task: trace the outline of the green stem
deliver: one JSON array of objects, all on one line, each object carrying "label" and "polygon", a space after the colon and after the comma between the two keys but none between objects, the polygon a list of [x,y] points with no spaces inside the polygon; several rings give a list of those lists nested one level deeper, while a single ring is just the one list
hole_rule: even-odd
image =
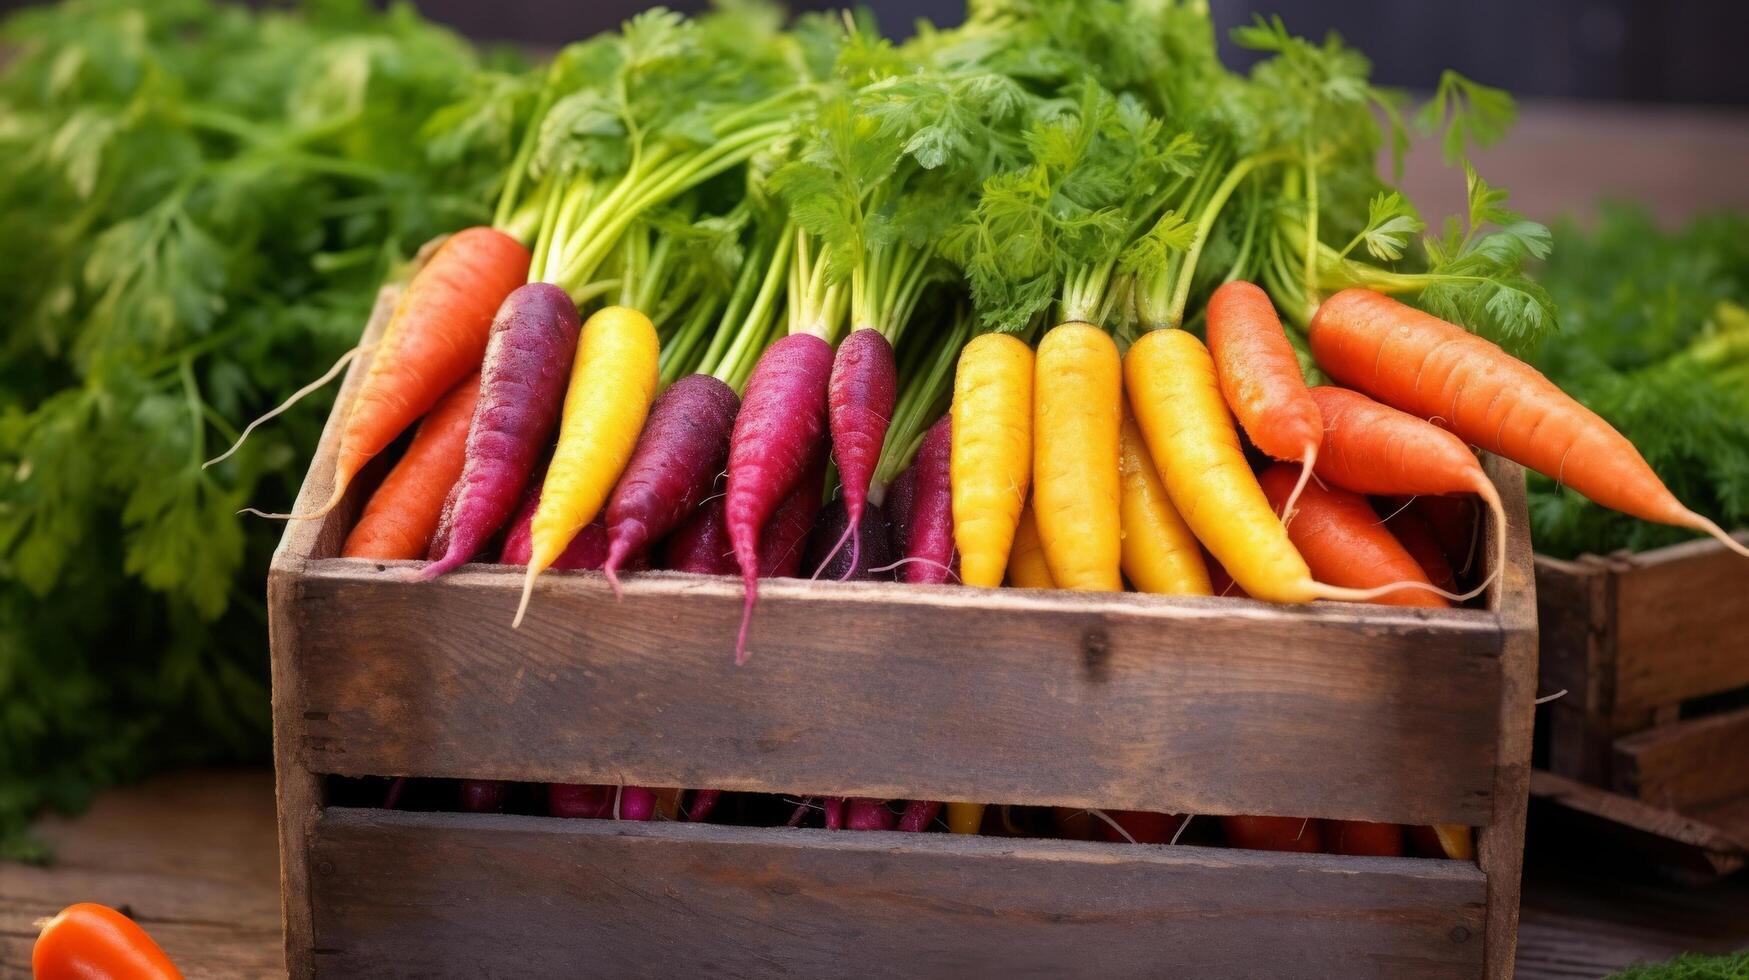
[{"label": "green stem", "polygon": [[1145,328],[1175,327],[1182,323],[1184,310],[1187,305],[1195,270],[1202,251],[1225,204],[1233,192],[1252,170],[1279,157],[1275,154],[1265,153],[1243,158],[1230,169],[1203,209],[1197,223],[1194,237],[1176,281],[1170,303],[1162,317],[1149,317],[1150,310],[1142,310]]}]

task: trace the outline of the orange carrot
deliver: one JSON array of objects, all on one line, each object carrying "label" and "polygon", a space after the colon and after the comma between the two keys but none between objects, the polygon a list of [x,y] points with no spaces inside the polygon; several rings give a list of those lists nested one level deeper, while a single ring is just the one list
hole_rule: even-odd
[{"label": "orange carrot", "polygon": [[[1318,477],[1336,486],[1362,494],[1411,496],[1474,493],[1494,512],[1496,527],[1504,528],[1504,512],[1496,489],[1469,448],[1456,435],[1420,419],[1379,403],[1357,392],[1331,387],[1318,387],[1310,391],[1324,418],[1323,449],[1315,465]],[[1495,570],[1504,566],[1504,535],[1497,536]]]},{"label": "orange carrot", "polygon": [[1320,445],[1323,423],[1318,407],[1309,394],[1298,362],[1268,293],[1252,283],[1235,280],[1216,289],[1207,303],[1207,345],[1213,358],[1222,393],[1253,445],[1275,459],[1302,462],[1300,481],[1287,505],[1290,514],[1313,468]]},{"label": "orange carrot", "polygon": [[[1306,485],[1297,515],[1287,527],[1289,537],[1318,581],[1354,589],[1370,589],[1390,583],[1412,581],[1431,583],[1419,564],[1387,530],[1362,495],[1313,483]],[[1275,464],[1259,474],[1259,482],[1271,504],[1279,510],[1284,508],[1299,478],[1292,465]],[[1380,604],[1440,608],[1450,606],[1442,596],[1415,588],[1381,594],[1370,601]]]},{"label": "orange carrot", "polygon": [[1325,301],[1312,319],[1309,342],[1320,366],[1334,378],[1412,414],[1437,422],[1468,442],[1518,462],[1572,488],[1601,505],[1647,520],[1708,533],[1738,553],[1749,556],[1749,548],[1735,541],[1712,521],[1684,506],[1659,479],[1632,444],[1603,419],[1570,397],[1535,369],[1458,326],[1370,290],[1347,289]]},{"label": "orange carrot", "polygon": [[387,560],[424,559],[439,522],[447,495],[458,479],[464,463],[467,436],[481,387],[477,371],[450,391],[421,423],[406,451],[373,494],[342,547],[342,557]]},{"label": "orange carrot", "polygon": [[1457,578],[1449,559],[1435,532],[1420,512],[1411,506],[1411,501],[1407,498],[1384,502],[1384,519],[1386,526],[1416,561],[1434,584],[1444,589],[1456,590]]},{"label": "orange carrot", "polygon": [[454,233],[437,249],[404,290],[385,329],[369,369],[349,411],[343,428],[330,499],[313,513],[265,516],[298,519],[318,518],[334,508],[357,473],[460,380],[481,366],[494,315],[507,296],[527,280],[531,256],[518,241],[490,227],[478,226]]}]

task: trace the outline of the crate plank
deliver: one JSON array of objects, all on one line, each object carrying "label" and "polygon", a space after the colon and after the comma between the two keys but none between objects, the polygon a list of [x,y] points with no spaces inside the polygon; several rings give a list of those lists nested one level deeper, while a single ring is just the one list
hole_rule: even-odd
[{"label": "crate plank", "polygon": [[1719,714],[1661,725],[1615,741],[1613,772],[1616,790],[1647,802],[1680,810],[1749,794],[1749,707]]},{"label": "crate plank", "polygon": [[1540,636],[1540,669],[1543,693],[1567,692],[1548,706],[1547,715],[1550,726],[1549,765],[1554,772],[1596,783],[1606,780],[1612,736],[1611,715],[1615,689],[1614,578],[1609,560],[1586,555],[1573,562],[1535,556],[1537,606]]},{"label": "crate plank", "polygon": [[1224,813],[1251,813],[1480,824],[1491,820],[1502,633],[1495,617],[1480,611],[1360,610],[1331,605],[1287,615],[1249,601],[773,581],[763,587],[746,667],[735,667],[731,646],[741,607],[741,585],[731,579],[667,574],[634,577],[617,603],[598,573],[554,574],[540,586],[521,630],[508,627],[522,577],[517,569],[484,565],[432,583],[409,581],[406,568],[356,561],[312,562],[301,587],[302,740],[309,767],[338,774],[481,777]]},{"label": "crate plank", "polygon": [[[1532,774],[1530,793],[1582,816],[1593,818],[1596,829],[1612,836],[1670,868],[1710,877],[1728,874],[1742,868],[1749,855],[1749,812],[1744,813],[1740,833],[1720,827],[1702,813],[1688,816],[1540,769]],[[1722,813],[1727,822],[1735,818],[1735,810]]]},{"label": "crate plank", "polygon": [[1249,977],[1271,975],[1474,977],[1481,964],[1484,880],[1477,868],[1458,862],[1271,854],[1165,846],[1112,847],[1071,842],[655,824],[329,809],[315,829],[317,975],[383,977],[476,976],[954,976]]},{"label": "crate plank", "polygon": [[[1699,540],[1632,556],[1617,584],[1617,666],[1616,715],[1624,718],[1665,705],[1749,685],[1749,638],[1741,625],[1749,620],[1749,562],[1709,540]],[[1739,538],[1749,543],[1749,532],[1739,532]]]}]

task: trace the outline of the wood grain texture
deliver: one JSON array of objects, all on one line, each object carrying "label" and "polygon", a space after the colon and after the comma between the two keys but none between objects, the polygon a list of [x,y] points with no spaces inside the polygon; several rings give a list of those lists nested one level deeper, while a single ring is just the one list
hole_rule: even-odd
[{"label": "wood grain texture", "polygon": [[1609,723],[1615,688],[1614,579],[1610,561],[1587,555],[1569,562],[1538,555],[1535,559],[1540,658],[1541,691],[1547,695],[1564,690],[1566,694],[1548,706],[1550,770],[1594,783],[1607,782],[1610,746],[1614,733]]},{"label": "wood grain texture", "polygon": [[[1697,816],[1691,817],[1559,775],[1539,770],[1533,773],[1531,792],[1535,796],[1596,820],[1593,829],[1643,853],[1668,868],[1709,876],[1725,875],[1742,868],[1749,855],[1749,832],[1740,837]],[[1743,831],[1749,831],[1749,820],[1745,821]]]},{"label": "wood grain texture", "polygon": [[1262,975],[1472,977],[1480,971],[1483,880],[1476,868],[1457,862],[1272,854],[1164,846],[1113,847],[1072,842],[656,824],[330,809],[317,828],[314,849],[319,975],[324,977],[551,976],[769,976],[945,977],[950,976],[1253,977]]},{"label": "wood grain texture", "polygon": [[1485,553],[1496,554],[1500,535],[1505,535],[1506,565],[1488,594],[1489,607],[1499,618],[1504,645],[1501,657],[1501,681],[1498,693],[1496,764],[1493,772],[1492,817],[1478,830],[1477,859],[1487,879],[1485,975],[1492,980],[1508,980],[1515,962],[1532,739],[1538,678],[1537,608],[1523,468],[1509,461],[1491,456],[1484,461],[1490,478],[1498,489],[1508,522],[1504,528],[1491,524],[1486,527]]},{"label": "wood grain texture", "polygon": [[1615,741],[1612,771],[1616,790],[1652,804],[1681,810],[1749,794],[1749,707],[1660,726]]},{"label": "wood grain texture", "polygon": [[195,770],[155,777],[140,785],[111,790],[99,796],[90,810],[76,818],[46,817],[32,828],[56,854],[48,868],[0,863],[0,978],[29,978],[30,954],[39,931],[34,922],[78,901],[94,901],[122,909],[142,924],[190,980],[271,980],[284,977],[275,858],[275,816],[271,774],[265,771]]},{"label": "wood grain texture", "polygon": [[859,583],[772,582],[762,588],[750,664],[737,668],[730,652],[742,594],[736,581],[670,574],[635,577],[617,603],[598,573],[553,574],[541,585],[520,631],[507,626],[522,578],[516,569],[481,566],[432,583],[407,581],[402,567],[337,560],[310,563],[299,602],[303,712],[296,720],[309,766],[324,773],[521,779],[1121,808],[1203,813],[1254,813],[1477,824],[1491,820],[1503,636],[1495,616],[1479,611],[1423,612],[1325,607],[1287,613],[1251,601],[984,591]]},{"label": "wood grain texture", "polygon": [[[1749,634],[1743,627],[1749,620],[1749,562],[1711,541],[1694,541],[1633,556],[1617,581],[1617,682],[1615,712],[1619,719],[1696,697],[1749,686]],[[1749,532],[1738,536],[1749,543]]]}]

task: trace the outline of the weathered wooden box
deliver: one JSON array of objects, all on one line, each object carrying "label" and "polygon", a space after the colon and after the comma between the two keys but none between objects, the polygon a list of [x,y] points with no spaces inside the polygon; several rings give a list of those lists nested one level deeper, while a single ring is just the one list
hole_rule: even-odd
[{"label": "weathered wooden box", "polygon": [[[407,566],[335,558],[358,501],[287,531],[269,579],[285,927],[292,977],[582,976],[1143,977],[1508,977],[1512,971],[1536,670],[1535,609],[1520,470],[1489,461],[1508,508],[1509,565],[1482,609],[1435,611],[1325,604],[1293,609],[1240,600],[775,581],[764,587],[745,668],[730,655],[742,592],[735,581],[662,573],[634,576],[617,603],[597,573],[553,573],[540,585],[522,629],[510,629],[521,570],[479,564],[435,583],[410,581]],[[1283,854],[1212,848],[363,810],[327,804],[326,774],[491,778],[1138,809],[1465,824],[1479,828],[1479,862]],[[305,509],[328,495],[337,428],[331,421],[298,503]],[[336,408],[343,412],[364,365],[357,364]]]},{"label": "weathered wooden box", "polygon": [[1749,860],[1749,630],[1749,564],[1713,541],[1697,541],[1650,551],[1564,561],[1538,556],[1535,561],[1541,630],[1542,688],[1568,693],[1545,708],[1549,739],[1549,772],[1536,774],[1536,792],[1575,810],[1612,822],[1667,868],[1704,875],[1730,874]]}]

